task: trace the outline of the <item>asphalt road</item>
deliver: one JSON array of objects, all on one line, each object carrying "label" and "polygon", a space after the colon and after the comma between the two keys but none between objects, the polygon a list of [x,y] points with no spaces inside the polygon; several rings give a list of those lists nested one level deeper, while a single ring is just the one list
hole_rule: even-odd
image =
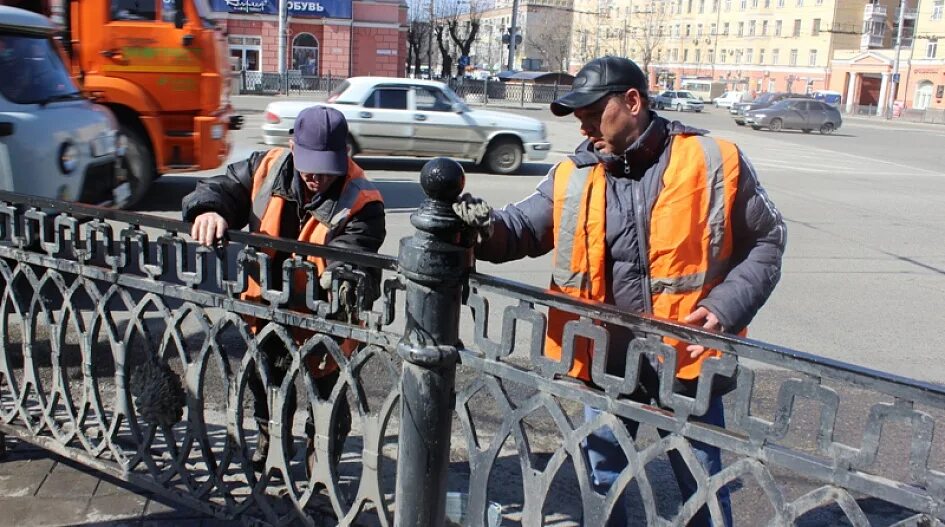
[{"label": "asphalt road", "polygon": [[[789,242],[780,285],[750,328],[750,337],[811,353],[929,381],[945,381],[945,361],[939,360],[942,337],[942,315],[945,311],[945,213],[940,205],[945,194],[945,128],[932,125],[890,124],[879,121],[848,120],[835,135],[756,131],[736,126],[725,111],[711,108],[700,114],[665,112],[666,117],[709,130],[713,135],[735,141],[751,159],[767,192],[786,218]],[[574,118],[555,118],[546,109],[505,109],[546,121],[554,150],[547,162],[527,164],[520,175],[499,177],[467,164],[467,190],[499,207],[526,197],[550,168],[581,140]],[[413,232],[408,217],[424,198],[417,179],[424,160],[396,158],[361,158],[357,159],[384,194],[388,211],[388,238],[381,252],[395,255],[399,239]],[[193,188],[197,179],[223,170],[166,176],[157,182],[141,211],[178,218],[181,198]],[[240,159],[253,150],[266,148],[261,142],[262,113],[268,97],[237,97],[236,106],[247,118],[245,129],[236,133],[232,160]],[[479,264],[479,270],[536,285],[546,285],[550,259],[546,257],[507,265]]]}]

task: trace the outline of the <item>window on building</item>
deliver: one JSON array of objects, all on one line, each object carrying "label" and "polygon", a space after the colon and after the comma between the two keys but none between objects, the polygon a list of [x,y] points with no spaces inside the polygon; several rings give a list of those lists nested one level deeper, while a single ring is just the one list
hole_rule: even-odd
[{"label": "window on building", "polygon": [[308,33],[301,33],[294,37],[292,44],[292,69],[300,71],[302,76],[318,76],[319,50],[318,40],[312,35]]},{"label": "window on building", "polygon": [[693,9],[693,0],[688,0],[687,5],[687,13],[692,13]]},{"label": "window on building", "polygon": [[364,107],[372,108],[406,110],[407,108],[407,95],[408,91],[406,89],[382,88],[374,91],[363,104]]},{"label": "window on building", "polygon": [[744,11],[747,7],[747,0],[740,0],[740,10]]},{"label": "window on building", "polygon": [[923,81],[918,84],[913,103],[913,107],[918,110],[923,110],[927,109],[931,103],[933,91],[933,83],[930,81]]},{"label": "window on building", "polygon": [[748,35],[751,36],[755,36],[756,30],[756,21],[752,19],[749,23]]},{"label": "window on building", "polygon": [[817,36],[820,34],[821,20],[822,19],[817,18],[813,20],[812,27],[812,34],[813,36]]},{"label": "window on building", "polygon": [[759,5],[759,0],[752,0],[751,5],[751,6],[753,9],[757,9]]},{"label": "window on building", "polygon": [[730,24],[729,22],[725,22],[723,26],[723,30],[722,34],[726,36],[728,36],[730,33]]},{"label": "window on building", "polygon": [[714,23],[713,22],[710,26],[710,34],[711,36],[715,36],[717,33],[717,25]]},{"label": "window on building", "polygon": [[732,4],[731,0],[726,0],[725,3],[725,11],[731,11],[731,8]]},{"label": "window on building", "polygon": [[674,62],[678,61],[678,49],[673,49],[672,52],[672,59]]},{"label": "window on building", "polygon": [[936,58],[937,52],[938,38],[930,38],[927,43],[926,52],[926,58]]},{"label": "window on building", "polygon": [[778,8],[783,8],[785,5],[785,0],[778,0],[777,5]]},{"label": "window on building", "polygon": [[774,36],[778,37],[782,36],[782,21],[778,20],[775,23],[775,31]]},{"label": "window on building", "polygon": [[803,0],[797,0],[796,2],[796,6],[799,7],[803,7]]},{"label": "window on building", "polygon": [[745,63],[748,64],[753,64],[753,49],[750,48],[746,50],[745,55]]},{"label": "window on building", "polygon": [[695,51],[695,60],[696,64],[700,64],[702,63],[701,58],[701,50],[697,49]]},{"label": "window on building", "polygon": [[674,28],[674,36],[678,38],[681,34],[681,26],[680,24],[676,24]]},{"label": "window on building", "polygon": [[685,51],[684,49],[683,59],[683,63],[688,63],[689,57],[689,51],[687,48]]},{"label": "window on building", "polygon": [[762,22],[761,31],[761,35],[763,36],[767,36],[768,32],[768,21],[766,20]]},{"label": "window on building", "polygon": [[157,9],[156,0],[112,0],[110,5],[111,13],[111,19],[118,21],[156,21]]},{"label": "window on building", "polygon": [[771,0],[764,0],[764,8],[770,8]]},{"label": "window on building", "polygon": [[934,20],[939,20],[943,18],[943,11],[945,11],[945,0],[933,0],[932,9],[932,13],[931,18]]},{"label": "window on building", "polygon": [[735,60],[736,60],[736,64],[740,64],[742,63],[743,55],[743,51],[740,49],[736,51],[736,55]]},{"label": "window on building", "polygon": [[809,66],[816,66],[817,64],[817,50],[815,49],[811,49],[809,55]]},{"label": "window on building", "polygon": [[737,36],[740,37],[744,36],[744,22],[740,22],[739,21],[738,26]]},{"label": "window on building", "polygon": [[262,54],[261,37],[241,36],[232,35],[228,37],[230,56],[237,60],[245,71],[261,71],[261,60]]},{"label": "window on building", "polygon": [[799,37],[801,33],[801,23],[802,23],[801,19],[795,19],[794,24],[793,36],[795,37]]},{"label": "window on building", "polygon": [[793,66],[797,66],[798,50],[793,48],[790,52],[790,56],[789,65]]},{"label": "window on building", "polygon": [[763,48],[759,50],[759,52],[758,61],[759,65],[764,65],[765,61],[765,49]]},{"label": "window on building", "polygon": [[699,12],[700,14],[704,13],[705,7],[705,0],[700,0],[699,7]]},{"label": "window on building", "polygon": [[700,37],[703,35],[703,24],[698,24],[697,27],[697,31],[696,35]]},{"label": "window on building", "polygon": [[686,24],[685,29],[685,36],[687,37],[691,36],[691,24]]},{"label": "window on building", "polygon": [[771,60],[771,64],[773,65],[777,65],[779,61],[779,49],[774,49],[773,51],[772,49]]},{"label": "window on building", "polygon": [[725,49],[721,49],[719,53],[719,63],[723,64],[726,63],[726,56],[727,54]]}]

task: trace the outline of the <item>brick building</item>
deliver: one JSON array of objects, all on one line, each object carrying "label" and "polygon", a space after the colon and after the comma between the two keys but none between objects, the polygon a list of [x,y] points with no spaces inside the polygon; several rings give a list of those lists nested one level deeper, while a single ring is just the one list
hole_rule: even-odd
[{"label": "brick building", "polygon": [[[326,76],[345,77],[362,75],[403,76],[407,51],[406,34],[407,6],[405,0],[288,0],[289,14],[286,26],[286,70],[306,76]],[[247,72],[278,73],[278,0],[212,0],[211,5],[213,18],[225,28],[228,35],[230,53],[235,68],[243,67]]]}]

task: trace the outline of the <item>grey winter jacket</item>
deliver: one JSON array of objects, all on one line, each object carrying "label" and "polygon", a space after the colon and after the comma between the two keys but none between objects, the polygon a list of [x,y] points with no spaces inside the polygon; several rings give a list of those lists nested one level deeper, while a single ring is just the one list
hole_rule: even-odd
[{"label": "grey winter jacket", "polygon": [[[598,155],[586,140],[570,158],[579,167],[603,162],[607,165],[606,218],[608,302],[626,310],[642,313],[652,313],[648,274],[647,227],[651,212],[661,188],[661,175],[669,163],[671,141],[678,135],[703,135],[708,132],[669,121],[651,113],[651,123],[642,136],[620,157]],[[700,304],[716,315],[726,331],[734,333],[746,327],[771,294],[780,277],[781,262],[786,242],[786,230],[781,216],[760,185],[750,162],[739,152],[740,162],[739,184],[732,213],[734,243],[731,267],[724,281],[715,287]],[[494,212],[494,234],[475,249],[477,258],[496,263],[544,255],[553,249],[553,195],[555,166],[539,184],[535,192],[521,201]],[[626,329],[612,328],[611,336],[615,351],[632,337]]]}]

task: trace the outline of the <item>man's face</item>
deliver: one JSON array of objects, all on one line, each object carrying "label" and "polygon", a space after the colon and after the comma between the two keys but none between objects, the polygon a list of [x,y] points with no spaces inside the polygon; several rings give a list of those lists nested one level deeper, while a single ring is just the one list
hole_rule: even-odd
[{"label": "man's face", "polygon": [[[300,178],[303,184],[308,191],[313,194],[317,194],[326,190],[330,187],[336,175],[319,174],[306,172],[299,170],[298,171]],[[290,140],[290,151],[294,151],[294,141]]]},{"label": "man's face", "polygon": [[632,89],[624,93],[616,93],[608,95],[591,105],[577,109],[574,114],[580,121],[581,134],[588,138],[598,152],[617,155],[622,155],[627,148],[643,131],[639,129],[643,120],[642,114],[645,110],[642,98],[637,90]]}]

